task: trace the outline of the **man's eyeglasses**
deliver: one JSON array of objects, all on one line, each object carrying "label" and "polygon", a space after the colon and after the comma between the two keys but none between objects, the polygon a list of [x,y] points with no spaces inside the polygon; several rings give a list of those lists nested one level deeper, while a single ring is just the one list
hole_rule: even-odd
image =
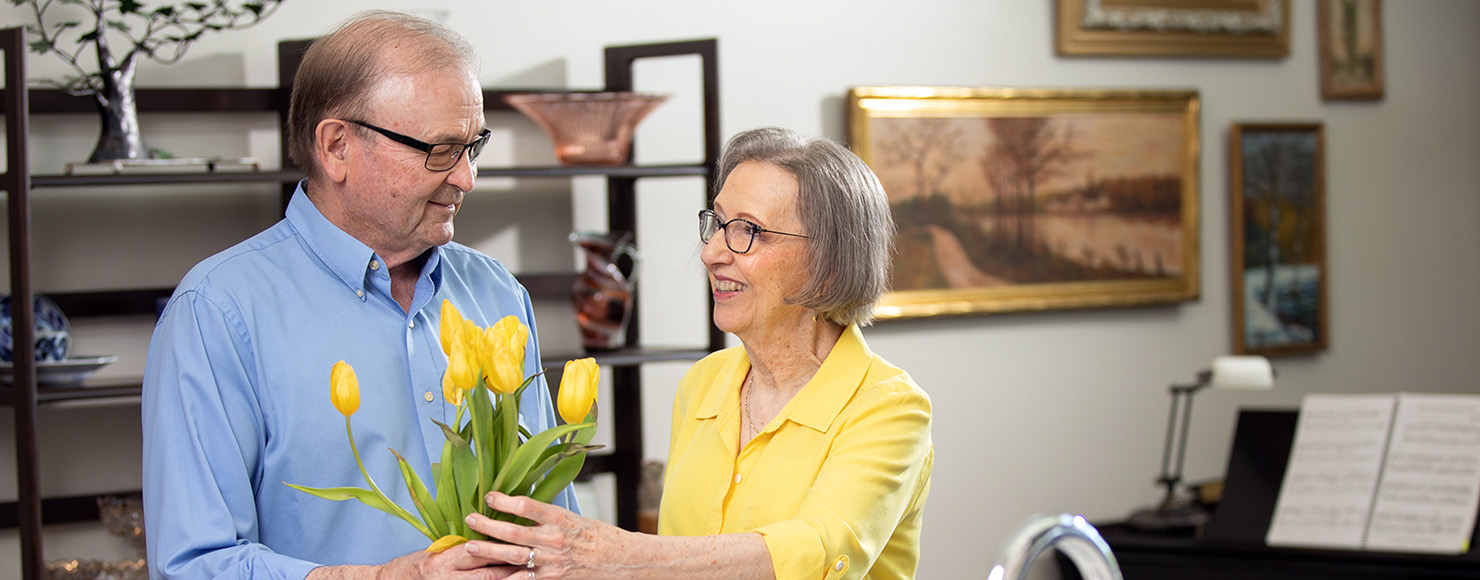
[{"label": "man's eyeglasses", "polygon": [[751,247],[756,236],[761,233],[768,233],[803,238],[809,236],[766,229],[754,223],[744,219],[737,218],[726,221],[721,221],[714,211],[706,209],[698,212],[700,241],[707,244],[714,235],[723,228],[725,232],[725,243],[730,250],[740,254],[746,253]]},{"label": "man's eyeglasses", "polygon": [[466,150],[469,164],[476,159],[487,142],[491,132],[485,128],[471,143],[426,143],[415,138],[357,120],[347,120],[347,122],[372,130],[391,140],[426,153],[427,157],[424,165],[427,170],[438,172],[447,171],[454,167]]}]

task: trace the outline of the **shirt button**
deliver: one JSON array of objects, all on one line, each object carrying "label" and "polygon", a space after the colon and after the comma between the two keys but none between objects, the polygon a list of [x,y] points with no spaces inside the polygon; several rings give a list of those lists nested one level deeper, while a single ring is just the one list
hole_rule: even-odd
[{"label": "shirt button", "polygon": [[363,298],[364,294],[363,290],[359,289],[355,289],[355,293],[359,298]]},{"label": "shirt button", "polygon": [[408,322],[408,328],[414,328],[415,323],[413,319],[412,321]]},{"label": "shirt button", "polygon": [[735,476],[734,480],[735,484],[739,484],[742,483],[743,479],[743,475],[737,473]]},{"label": "shirt button", "polygon": [[380,263],[376,260],[372,260],[369,265],[370,269],[373,271],[377,271],[380,267]]},{"label": "shirt button", "polygon": [[424,398],[426,402],[432,402],[434,399],[434,395],[432,391],[426,391],[424,394]]},{"label": "shirt button", "polygon": [[838,571],[842,571],[844,566],[844,564],[840,559],[835,565],[835,570]]}]

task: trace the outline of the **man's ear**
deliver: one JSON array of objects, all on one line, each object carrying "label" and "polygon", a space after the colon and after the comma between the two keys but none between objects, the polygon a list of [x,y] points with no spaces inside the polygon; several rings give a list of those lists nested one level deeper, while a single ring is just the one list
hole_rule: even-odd
[{"label": "man's ear", "polygon": [[313,152],[326,178],[333,182],[342,183],[347,179],[349,149],[348,145],[350,128],[344,121],[336,119],[324,119],[316,126]]}]

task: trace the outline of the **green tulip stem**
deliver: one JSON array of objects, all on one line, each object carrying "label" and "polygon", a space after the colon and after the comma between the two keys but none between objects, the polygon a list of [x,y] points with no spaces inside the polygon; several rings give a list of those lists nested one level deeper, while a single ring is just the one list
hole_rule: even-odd
[{"label": "green tulip stem", "polygon": [[378,496],[394,511],[396,516],[411,524],[419,530],[431,537],[430,531],[413,516],[398,504],[391,500],[381,491],[364,466],[355,443],[349,416],[346,414],[346,428],[353,455],[361,474],[374,492]]},{"label": "green tulip stem", "polygon": [[346,428],[353,455],[361,472],[363,477],[377,495],[389,502],[388,498],[381,491],[368,473],[362,461],[355,442],[349,418],[349,416],[346,416]]}]

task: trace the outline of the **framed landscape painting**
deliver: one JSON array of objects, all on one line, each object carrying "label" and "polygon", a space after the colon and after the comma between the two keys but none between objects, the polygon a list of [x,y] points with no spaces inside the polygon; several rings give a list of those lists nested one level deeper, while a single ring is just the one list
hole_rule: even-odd
[{"label": "framed landscape painting", "polygon": [[1381,99],[1384,93],[1384,67],[1380,0],[1321,0],[1318,5],[1319,51],[1322,98],[1327,99]]},{"label": "framed landscape painting", "polygon": [[891,289],[877,311],[880,319],[1125,306],[1183,301],[1198,298],[1198,93],[1188,91],[1033,90],[942,87],[860,87],[849,92],[850,146],[875,170],[888,194],[897,230]]},{"label": "framed landscape painting", "polygon": [[1056,49],[1058,54],[1068,56],[1152,56],[1247,57],[1280,58],[1289,55],[1290,21],[1290,0],[1056,0]]},{"label": "framed landscape painting", "polygon": [[1321,351],[1328,346],[1329,325],[1326,253],[1323,128],[1318,124],[1235,124],[1231,131],[1231,200],[1232,270],[1234,315],[1233,334],[1236,354],[1274,355]]}]

